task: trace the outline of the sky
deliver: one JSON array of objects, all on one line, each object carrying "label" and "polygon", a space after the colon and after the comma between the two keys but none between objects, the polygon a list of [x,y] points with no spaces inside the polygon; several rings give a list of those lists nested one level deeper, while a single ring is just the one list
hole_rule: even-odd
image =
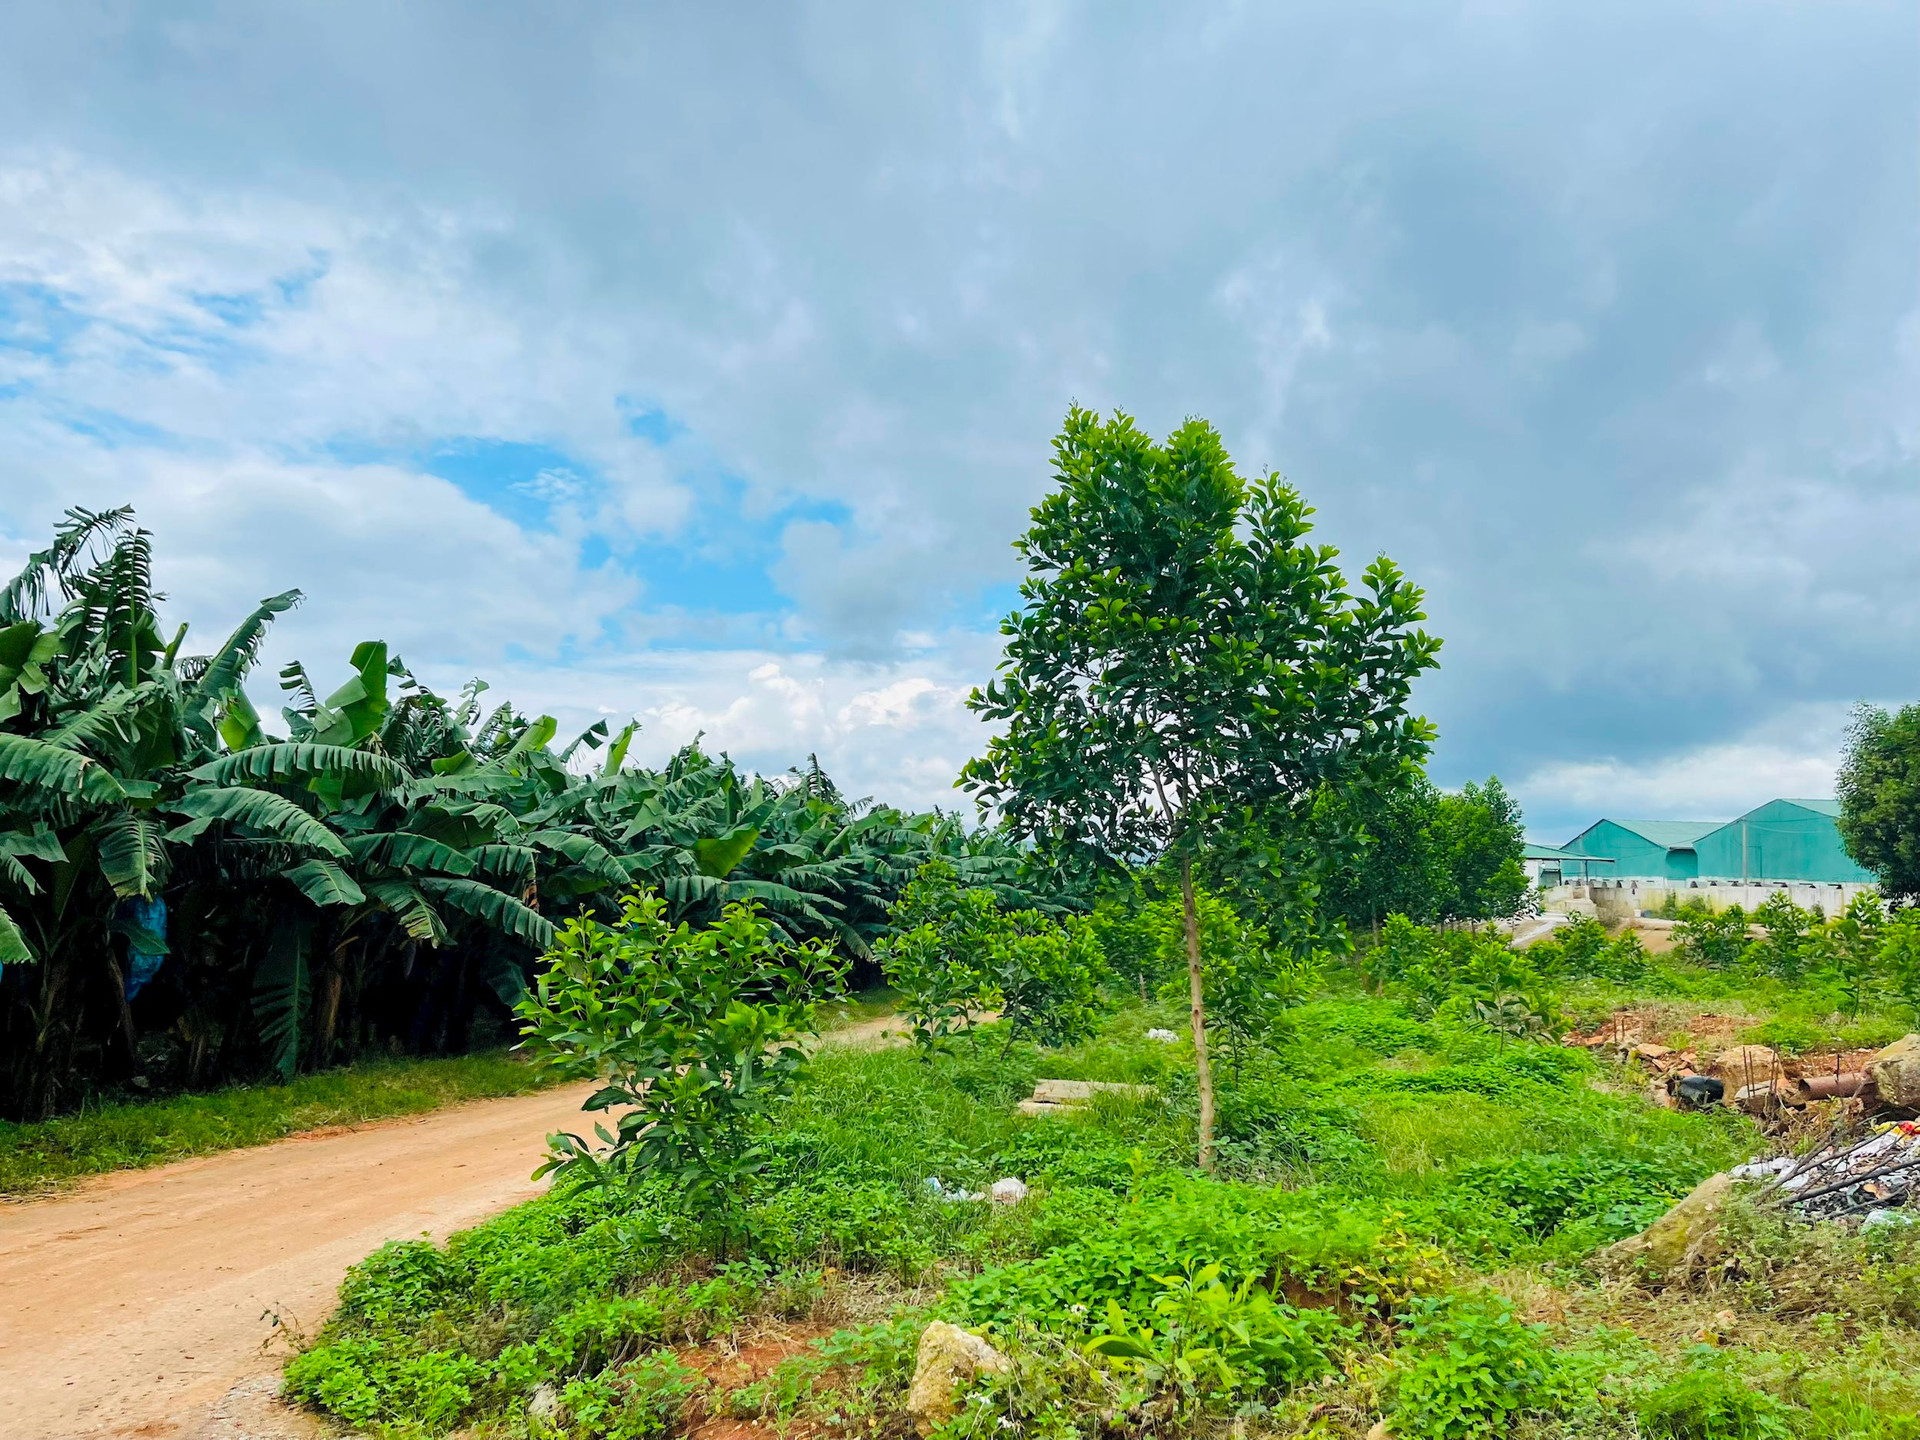
[{"label": "sky", "polygon": [[14,0],[0,11],[0,571],[10,573],[68,506],[131,503],[154,536],[168,613],[210,647],[260,598],[297,585],[306,602],[278,622],[255,697],[273,705],[276,667],[298,655],[325,685],[360,639],[383,637],[425,681],[451,691],[470,677],[568,727],[640,719],[635,756],[656,761],[695,735],[768,773],[817,755],[848,791],[913,805],[962,803],[952,778],[986,738],[963,701],[992,672],[1021,571],[1011,545],[1049,481],[1050,442],[1071,403],[1127,412],[1159,434],[1195,414],[1216,423],[1243,474],[1282,471],[1355,573],[1385,552],[1422,585],[1444,663],[1415,694],[1441,735],[1430,770],[1443,785],[1500,774],[1540,838],[1564,840],[1599,815],[1722,819],[1776,795],[1828,795],[1850,706],[1915,698],[1920,659],[1920,0],[1205,4],[472,5]]}]

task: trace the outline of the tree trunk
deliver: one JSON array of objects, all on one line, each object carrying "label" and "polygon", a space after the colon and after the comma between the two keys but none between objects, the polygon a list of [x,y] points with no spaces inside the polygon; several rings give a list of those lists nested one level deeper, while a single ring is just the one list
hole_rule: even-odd
[{"label": "tree trunk", "polygon": [[1191,856],[1183,853],[1181,857],[1181,881],[1189,978],[1191,1027],[1195,1053],[1199,1102],[1198,1159],[1202,1169],[1212,1173],[1214,1166],[1214,1094],[1207,1048],[1199,925],[1191,872]]}]

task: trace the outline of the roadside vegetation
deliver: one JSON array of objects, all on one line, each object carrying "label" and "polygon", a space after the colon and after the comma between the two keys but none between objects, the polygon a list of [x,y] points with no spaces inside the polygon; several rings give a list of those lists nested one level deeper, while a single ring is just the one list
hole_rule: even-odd
[{"label": "roadside vegetation", "polygon": [[[689,748],[660,773],[625,766],[630,730],[551,750],[552,723],[429,696],[385,651],[361,648],[349,684],[322,702],[293,670],[288,740],[267,740],[234,683],[256,641],[239,636],[203,666],[120,636],[91,597],[141,538],[120,517],[80,517],[14,600],[37,664],[0,757],[26,785],[6,898],[23,948],[5,967],[13,1032],[43,1047],[16,1069],[15,1103],[42,1104],[140,1037],[123,982],[156,954],[151,903],[249,865],[265,907],[171,923],[162,970],[230,1016],[212,1064],[288,1074],[422,1024],[435,1045],[467,1044],[486,1018],[548,1076],[598,1083],[575,1130],[549,1137],[550,1194],[448,1240],[389,1244],[350,1273],[333,1316],[287,1365],[286,1395],[345,1424],[398,1440],[643,1440],[648,1437],[1321,1435],[1339,1437],[1913,1437],[1920,1422],[1920,1225],[1813,1225],[1737,1190],[1681,1264],[1653,1270],[1619,1249],[1710,1176],[1849,1117],[1841,1099],[1796,1130],[1656,1088],[1658,1056],[1758,1042],[1813,1063],[1903,1034],[1918,1018],[1913,913],[1865,900],[1832,917],[1773,902],[1752,915],[1681,914],[1671,954],[1578,922],[1521,951],[1483,923],[1524,906],[1519,812],[1496,779],[1444,795],[1423,774],[1434,731],[1411,707],[1412,685],[1439,661],[1419,590],[1383,555],[1350,587],[1300,495],[1273,475],[1243,481],[1210,426],[1189,421],[1164,442],[1076,408],[1055,445],[1055,483],[1018,547],[1029,569],[998,673],[970,701],[996,732],[962,776],[991,826],[849,802],[815,766],[770,782]],[[877,1050],[814,1043],[852,984],[886,981],[912,1044]],[[139,832],[158,861],[134,889],[109,836]],[[133,746],[132,711],[172,724],[169,759]],[[1903,770],[1889,762],[1880,820],[1897,848]]]},{"label": "roadside vegetation", "polygon": [[364,1060],[353,1066],[301,1076],[291,1082],[236,1086],[203,1093],[101,1104],[47,1121],[24,1123],[0,1122],[0,1196],[18,1197],[86,1176],[263,1144],[305,1131],[422,1113],[464,1101],[527,1094],[556,1081],[502,1050],[455,1057]]},{"label": "roadside vegetation", "polygon": [[551,1141],[555,1192],[448,1242],[391,1244],[351,1273],[338,1312],[286,1370],[289,1397],[378,1434],[591,1440],[669,1435],[1400,1436],[1898,1437],[1920,1423],[1920,1226],[1815,1227],[1736,1193],[1707,1248],[1658,1273],[1613,1252],[1709,1176],[1791,1141],[1731,1108],[1655,1104],[1634,1050],[1562,1033],[1644,1006],[1703,1048],[1737,1042],[1726,1023],[1801,1051],[1899,1033],[1916,1018],[1904,968],[1911,918],[1864,901],[1837,918],[1772,905],[1754,918],[1686,914],[1671,955],[1581,922],[1522,950],[1473,923],[1518,907],[1519,815],[1496,782],[1442,798],[1420,776],[1432,731],[1406,708],[1411,680],[1435,661],[1416,590],[1382,557],[1350,593],[1298,495],[1272,477],[1243,485],[1208,426],[1189,423],[1167,442],[1076,410],[1056,446],[1057,483],[1020,545],[1031,569],[1000,673],[973,703],[1004,728],[963,778],[997,808],[1038,904],[982,888],[935,855],[892,898],[872,946],[916,1043],[878,1052],[808,1047],[803,1038],[838,982],[837,960],[739,904],[712,923],[676,924],[644,889],[609,917],[572,920],[517,1010],[539,1064],[606,1078],[600,1126]]},{"label": "roadside vegetation", "polygon": [[281,670],[282,712],[263,718],[245,687],[273,620],[302,601],[297,590],[268,598],[218,645],[198,654],[160,615],[151,540],[128,511],[74,512],[0,594],[0,1118],[41,1119],[103,1101],[325,1070],[362,1055],[456,1053],[512,1040],[511,1012],[535,960],[570,916],[614,909],[628,886],[644,883],[662,897],[672,918],[711,924],[728,903],[751,898],[785,937],[829,941],[872,980],[871,946],[901,885],[936,854],[968,882],[1020,906],[1054,904],[1027,891],[1013,846],[997,831],[845,796],[812,761],[783,776],[755,777],[691,744],[656,771],[627,760],[636,727],[598,724],[560,744],[553,719],[485,703],[482,681],[449,698],[433,692],[378,640],[358,645],[332,688],[297,662]]}]

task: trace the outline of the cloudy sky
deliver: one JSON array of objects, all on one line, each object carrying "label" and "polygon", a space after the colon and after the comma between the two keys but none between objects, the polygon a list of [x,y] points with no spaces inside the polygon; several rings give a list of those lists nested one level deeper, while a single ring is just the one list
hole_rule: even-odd
[{"label": "cloudy sky", "polygon": [[649,758],[699,732],[751,765],[780,771],[812,751],[857,791],[928,804],[982,740],[961,699],[990,672],[1017,572],[1009,545],[1047,481],[1048,443],[1070,401],[1129,411],[1159,432],[1196,413],[1216,422],[1244,471],[1283,470],[1357,568],[1385,550],[1425,585],[1445,664],[1419,694],[1442,736],[1433,771],[1444,784],[1497,772],[1523,796],[1534,833],[1561,840],[1599,813],[1718,818],[1775,794],[1825,794],[1848,705],[1920,690],[1920,1],[1386,4],[552,5],[12,2],[0,14],[0,566],[8,570],[67,506],[133,503],[156,538],[171,611],[210,643],[263,594],[304,588],[271,653],[336,676],[354,641],[380,635],[436,685],[485,674],[497,693],[575,724],[639,716]]}]

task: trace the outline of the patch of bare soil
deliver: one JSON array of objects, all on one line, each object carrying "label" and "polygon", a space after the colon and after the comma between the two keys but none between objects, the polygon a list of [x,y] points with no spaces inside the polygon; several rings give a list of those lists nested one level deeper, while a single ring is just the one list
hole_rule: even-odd
[{"label": "patch of bare soil", "polygon": [[766,1378],[782,1361],[807,1349],[813,1342],[833,1332],[832,1324],[812,1322],[768,1331],[683,1352],[680,1360],[706,1377],[711,1388],[690,1400],[685,1419],[687,1434],[694,1440],[805,1440],[817,1433],[817,1428],[801,1420],[778,1428],[763,1421],[727,1414],[726,1399],[731,1393]]},{"label": "patch of bare soil", "polygon": [[75,1190],[0,1208],[0,1436],[7,1440],[65,1440],[99,1436],[151,1437],[155,1440],[292,1440],[318,1434],[306,1419],[273,1402],[287,1329],[318,1328],[348,1267],[389,1239],[448,1234],[540,1193],[529,1177],[551,1131],[579,1128],[584,1088],[570,1088],[465,1106],[100,1178]]}]

